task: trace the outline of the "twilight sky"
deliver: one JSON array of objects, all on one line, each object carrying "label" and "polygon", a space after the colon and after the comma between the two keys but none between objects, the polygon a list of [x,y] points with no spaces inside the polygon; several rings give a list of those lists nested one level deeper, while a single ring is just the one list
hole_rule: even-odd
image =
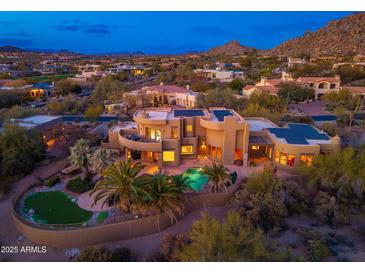
[{"label": "twilight sky", "polygon": [[139,51],[151,54],[170,53],[182,53],[190,51],[203,51],[215,46],[223,44],[231,40],[238,40],[241,44],[262,49],[271,48],[290,38],[301,35],[307,30],[314,31],[323,26],[329,21],[351,14],[353,12],[0,12],[0,45],[11,45],[29,49],[66,49],[83,53],[117,53]]}]

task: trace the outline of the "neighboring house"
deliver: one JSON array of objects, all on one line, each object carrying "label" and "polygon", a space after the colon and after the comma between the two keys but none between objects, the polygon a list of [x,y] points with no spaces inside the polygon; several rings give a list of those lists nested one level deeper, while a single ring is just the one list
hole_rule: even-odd
[{"label": "neighboring house", "polygon": [[222,70],[218,68],[216,69],[198,69],[194,70],[195,73],[201,75],[202,75],[207,78],[212,80],[229,81],[230,81],[236,78],[244,78],[244,74],[242,71],[236,70]]},{"label": "neighboring house", "polygon": [[53,86],[54,86],[53,83],[47,83],[41,82],[35,84],[29,89],[29,93],[32,98],[34,98],[47,97],[51,95]]},{"label": "neighboring house", "polygon": [[365,87],[350,87],[344,86],[343,89],[347,89],[348,90],[354,95],[358,95],[365,96]]},{"label": "neighboring house", "polygon": [[296,65],[302,65],[307,63],[305,59],[301,58],[288,57],[288,67],[291,68],[295,66]]},{"label": "neighboring house", "polygon": [[159,167],[174,166],[179,166],[183,160],[188,160],[206,158],[225,164],[248,165],[248,163],[261,163],[267,161],[272,161],[276,164],[284,166],[297,166],[302,162],[308,165],[312,163],[314,157],[321,152],[336,151],[340,146],[340,140],[337,136],[332,138],[312,126],[304,124],[289,124],[287,128],[282,128],[263,118],[244,118],[232,110],[222,108],[173,110],[169,109],[145,109],[137,111],[134,115],[134,122],[126,122],[111,129],[108,135],[109,143],[103,143],[103,147],[124,151],[126,156],[136,159],[140,158],[147,162],[155,162]]},{"label": "neighboring house", "polygon": [[312,88],[315,90],[315,100],[317,100],[322,96],[327,93],[334,92],[338,92],[340,89],[341,82],[340,77],[339,75],[335,75],[334,77],[299,77],[296,81],[297,84],[303,85],[307,87]]},{"label": "neighboring house", "polygon": [[28,130],[35,130],[39,131],[42,135],[45,142],[50,146],[54,145],[56,141],[61,135],[64,129],[63,121],[63,117],[61,116],[38,115],[34,115],[29,117],[16,119],[11,119],[11,123],[12,122]]},{"label": "neighboring house", "polygon": [[151,68],[146,67],[142,65],[132,65],[122,64],[118,64],[116,65],[108,70],[108,71],[110,74],[114,74],[122,72],[127,72],[125,73],[131,74],[135,76],[139,76],[144,75],[149,72],[152,72],[153,74],[153,69]]},{"label": "neighboring house", "polygon": [[280,84],[287,82],[291,82],[300,85],[314,89],[315,93],[315,101],[325,94],[333,91],[338,92],[341,87],[341,83],[340,76],[336,75],[333,77],[301,77],[294,79],[290,73],[283,72],[281,78],[269,79],[266,77],[262,77],[260,82],[256,83],[256,86],[249,85],[244,87],[242,91],[244,96],[249,97],[253,92],[258,91],[267,91],[273,95],[277,95],[280,88]]},{"label": "neighboring house", "polygon": [[197,98],[199,93],[191,91],[189,85],[184,88],[174,85],[163,85],[162,83],[159,85],[142,87],[142,89],[133,91],[126,94],[127,95],[136,97],[137,105],[142,108],[142,96],[144,101],[149,99],[152,106],[157,107],[166,105],[170,106],[175,105],[187,108],[195,108],[197,105]]}]

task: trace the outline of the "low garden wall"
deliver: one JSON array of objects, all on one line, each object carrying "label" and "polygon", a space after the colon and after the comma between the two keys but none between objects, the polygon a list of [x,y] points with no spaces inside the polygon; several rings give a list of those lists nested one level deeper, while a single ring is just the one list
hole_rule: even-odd
[{"label": "low garden wall", "polygon": [[[27,238],[37,244],[52,247],[60,247],[65,248],[85,246],[98,244],[113,241],[118,241],[147,235],[157,233],[171,226],[171,220],[164,213],[158,216],[145,217],[133,220],[124,221],[113,223],[81,228],[56,228],[43,225],[34,224],[21,217],[16,210],[19,199],[27,190],[27,189],[17,194],[13,201],[12,212],[14,224],[17,230]],[[224,206],[234,193],[239,187],[239,181],[237,183],[229,187],[227,192],[202,194],[189,198],[185,203],[184,216],[196,210],[208,207]],[[180,219],[185,217],[181,215]]]}]

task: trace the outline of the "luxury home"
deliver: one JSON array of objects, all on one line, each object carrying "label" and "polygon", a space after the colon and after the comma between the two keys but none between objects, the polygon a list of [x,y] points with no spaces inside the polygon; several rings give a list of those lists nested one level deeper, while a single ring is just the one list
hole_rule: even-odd
[{"label": "luxury home", "polygon": [[340,147],[340,139],[336,136],[332,138],[323,132],[310,125],[304,124],[289,124],[285,127],[279,127],[273,123],[263,118],[244,118],[234,111],[222,108],[173,110],[170,108],[160,109],[145,109],[135,112],[133,122],[125,122],[112,128],[109,132],[108,143],[102,143],[104,147],[124,152],[127,157],[155,163],[160,167],[179,166],[183,160],[205,158],[225,164],[246,166],[267,161],[272,161],[281,166],[298,166],[301,162],[310,165],[316,155],[336,150]]}]

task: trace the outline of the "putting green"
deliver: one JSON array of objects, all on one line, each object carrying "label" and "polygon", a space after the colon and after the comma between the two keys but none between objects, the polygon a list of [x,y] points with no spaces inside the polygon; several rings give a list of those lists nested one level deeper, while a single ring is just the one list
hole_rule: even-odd
[{"label": "putting green", "polygon": [[48,191],[46,192],[37,192],[30,195],[25,199],[24,203],[23,212],[28,213],[30,209],[34,209],[33,219],[36,223],[45,224],[64,224],[68,225],[70,224],[81,225],[86,222],[92,217],[93,213],[89,211],[83,209],[79,207],[77,203],[73,202],[71,197],[67,194],[61,191]]}]

